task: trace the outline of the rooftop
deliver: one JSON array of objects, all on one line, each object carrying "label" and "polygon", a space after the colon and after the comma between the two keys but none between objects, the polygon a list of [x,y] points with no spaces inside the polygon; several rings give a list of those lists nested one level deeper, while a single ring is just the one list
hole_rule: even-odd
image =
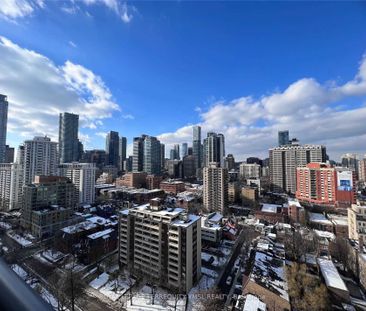
[{"label": "rooftop", "polygon": [[336,268],[331,260],[324,259],[322,258],[318,258],[317,260],[319,265],[326,284],[329,288],[330,287],[345,291],[349,291],[348,290],[343,280],[340,276]]},{"label": "rooftop", "polygon": [[279,207],[280,209],[282,205],[270,204],[265,203],[263,204],[262,205],[261,211],[264,212],[273,213],[277,213]]},{"label": "rooftop", "polygon": [[323,214],[318,213],[314,213],[310,212],[308,213],[309,217],[309,221],[315,223],[325,224],[328,225],[332,225],[332,222],[326,218]]}]

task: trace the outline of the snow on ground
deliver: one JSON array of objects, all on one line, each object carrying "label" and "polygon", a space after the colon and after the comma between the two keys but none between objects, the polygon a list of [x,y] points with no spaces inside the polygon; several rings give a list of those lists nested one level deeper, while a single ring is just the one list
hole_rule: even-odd
[{"label": "snow on ground", "polygon": [[208,276],[213,278],[217,278],[218,277],[218,273],[216,271],[208,269],[209,268],[201,267],[201,273]]},{"label": "snow on ground", "polygon": [[21,236],[11,231],[10,231],[6,234],[11,238],[15,240],[15,241],[25,247],[32,245],[32,242]]},{"label": "snow on ground", "polygon": [[40,296],[56,310],[58,310],[58,303],[56,298],[44,287],[38,282],[37,282],[30,285],[33,289],[37,288],[37,292],[39,292]]},{"label": "snow on ground", "polygon": [[[130,303],[130,299],[126,300],[127,305],[125,306],[128,311],[159,311],[174,310],[175,300],[175,296],[164,289],[158,288],[155,296],[154,305],[152,302],[151,287],[144,285],[138,292],[134,294],[132,301],[132,306]],[[180,294],[177,304],[176,311],[185,311],[185,296]]]},{"label": "snow on ground", "polygon": [[92,287],[97,290],[107,283],[109,279],[109,275],[108,274],[104,272],[88,284]]},{"label": "snow on ground", "polygon": [[43,263],[47,265],[51,265],[51,263],[46,259],[42,256],[41,257],[41,253],[36,253],[38,254],[33,255],[33,259],[34,258]]},{"label": "snow on ground", "polygon": [[6,253],[9,251],[8,247],[4,246],[2,246],[2,250]]},{"label": "snow on ground", "polygon": [[129,288],[128,284],[125,281],[121,280],[112,280],[108,282],[105,285],[99,289],[99,292],[106,296],[113,301],[115,301],[119,299]]},{"label": "snow on ground", "polygon": [[12,270],[20,277],[24,280],[26,280],[28,276],[28,274],[23,268],[16,264],[13,264],[11,267]]},{"label": "snow on ground", "polygon": [[0,227],[6,230],[8,230],[12,228],[13,227],[9,224],[1,221],[0,223]]},{"label": "snow on ground", "polygon": [[54,263],[58,262],[59,261],[66,256],[61,252],[54,250],[50,250],[52,249],[44,251],[41,254],[41,256]]}]

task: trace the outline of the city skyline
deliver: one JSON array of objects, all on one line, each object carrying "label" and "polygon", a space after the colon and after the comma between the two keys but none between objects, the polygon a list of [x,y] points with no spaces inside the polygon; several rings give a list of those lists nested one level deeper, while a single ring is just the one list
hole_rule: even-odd
[{"label": "city skyline", "polygon": [[[68,2],[61,4],[47,3],[41,8],[31,2],[32,12],[0,9],[0,65],[3,69],[0,75],[1,93],[8,96],[9,106],[7,143],[14,147],[36,135],[46,134],[57,142],[58,113],[69,112],[80,114],[80,139],[85,145],[85,149],[104,149],[106,132],[115,131],[128,139],[128,155],[132,154],[132,138],[145,134],[155,136],[166,145],[166,157],[173,144],[187,142],[192,146],[192,125],[202,126],[202,141],[209,130],[225,134],[227,154],[232,153],[239,162],[249,156],[268,157],[268,149],[277,145],[277,131],[289,129],[291,137],[297,137],[301,143],[325,144],[331,159],[339,160],[341,154],[348,152],[363,154],[366,137],[365,117],[366,71],[365,47],[360,39],[364,34],[366,23],[361,18],[364,7],[356,3],[346,5],[352,13],[350,18],[342,15],[346,4],[315,4],[316,13],[301,4],[281,3],[263,7],[259,4],[245,3],[228,6],[220,2],[207,8],[212,15],[200,19],[199,13],[205,13],[203,5],[160,3],[155,7],[144,2],[121,5],[116,11],[102,3],[86,5],[81,1],[77,6]],[[256,15],[258,28],[248,31],[241,21],[254,22]],[[142,45],[151,50],[151,55],[133,55]],[[216,39],[220,39],[229,49],[222,58],[223,48],[217,45]],[[196,36],[191,35],[200,21],[204,27]],[[285,30],[286,23],[291,21],[294,33]],[[40,28],[41,20],[50,27],[47,32]],[[100,37],[101,32],[110,29],[110,36]],[[66,23],[82,28],[75,32]],[[82,32],[92,30],[96,32],[83,37]],[[313,25],[306,28],[311,13]],[[104,20],[108,18],[104,29],[98,30]],[[242,17],[234,13],[240,6]],[[330,10],[332,14],[324,18],[323,13]],[[61,29],[65,29],[61,36],[54,36]],[[148,84],[136,76],[145,76]],[[96,40],[100,40],[95,50],[90,49],[96,44]],[[259,54],[253,58],[252,48]],[[164,44],[164,48],[155,45],[160,42]],[[221,12],[223,19],[216,19]],[[229,17],[232,21],[224,24]],[[214,74],[224,73],[219,77]]]}]

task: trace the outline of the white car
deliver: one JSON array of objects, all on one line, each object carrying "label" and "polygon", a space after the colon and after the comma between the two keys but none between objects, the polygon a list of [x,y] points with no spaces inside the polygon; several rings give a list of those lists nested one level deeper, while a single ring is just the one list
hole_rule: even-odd
[{"label": "white car", "polygon": [[232,276],[228,276],[227,281],[226,279],[226,284],[229,285],[231,285],[232,280]]}]

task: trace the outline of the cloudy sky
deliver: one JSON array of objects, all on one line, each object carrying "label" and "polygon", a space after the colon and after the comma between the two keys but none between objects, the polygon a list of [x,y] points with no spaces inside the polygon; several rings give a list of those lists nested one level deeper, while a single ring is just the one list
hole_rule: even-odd
[{"label": "cloudy sky", "polygon": [[326,2],[291,3],[287,2],[160,2],[125,2],[114,0],[47,1],[41,0],[2,0],[0,8],[0,94],[8,95],[9,105],[8,144],[15,146],[35,135],[48,135],[57,141],[58,115],[63,110],[80,114],[80,137],[87,148],[103,148],[105,133],[112,129],[130,139],[143,133],[157,136],[169,146],[174,143],[191,142],[193,124],[201,124],[204,136],[208,130],[225,133],[227,153],[233,153],[238,161],[250,156],[267,157],[269,147],[277,145],[277,130],[289,129],[292,137],[296,137],[303,143],[325,144],[331,157],[337,159],[344,152],[366,153],[366,3]]}]

